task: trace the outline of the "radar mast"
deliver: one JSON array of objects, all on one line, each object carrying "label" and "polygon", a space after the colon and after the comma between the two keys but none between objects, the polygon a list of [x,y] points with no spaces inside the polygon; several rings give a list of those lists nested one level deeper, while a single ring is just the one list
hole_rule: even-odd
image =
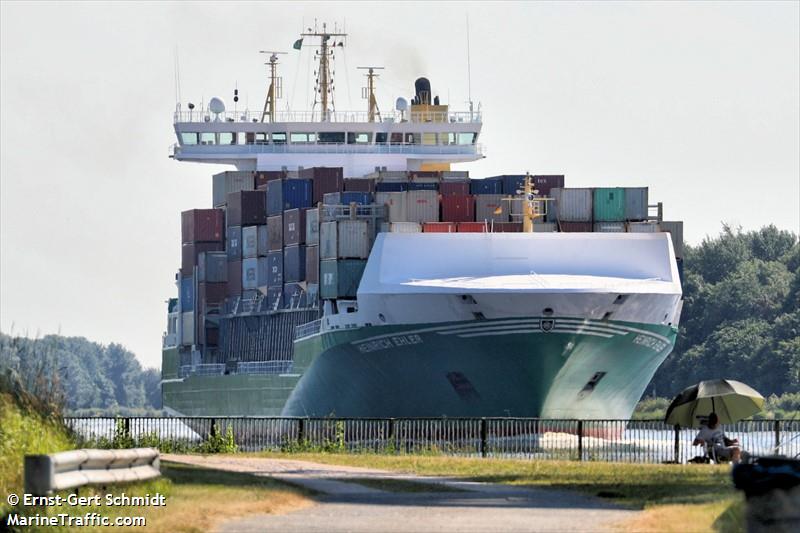
[{"label": "radar mast", "polygon": [[270,66],[270,84],[268,89],[263,111],[262,113],[261,122],[265,122],[267,117],[269,117],[269,122],[275,122],[275,117],[276,99],[282,97],[282,78],[277,76],[277,72],[278,54],[286,54],[286,52],[270,51],[261,51],[259,53],[270,54],[269,62],[265,64]]},{"label": "radar mast", "polygon": [[367,87],[362,87],[362,97],[368,100],[368,122],[375,122],[376,112],[379,119],[381,118],[374,92],[375,87],[374,82],[378,75],[374,70],[383,70],[385,67],[375,66],[369,66],[367,67],[356,67],[359,69],[368,71],[366,75],[367,79]]},{"label": "radar mast", "polygon": [[334,58],[335,47],[344,47],[344,40],[328,42],[333,38],[345,38],[348,34],[338,32],[335,26],[333,32],[327,31],[327,23],[322,23],[322,30],[318,31],[316,23],[314,29],[308,28],[307,32],[301,34],[300,44],[305,37],[320,37],[320,50],[315,52],[319,62],[315,92],[314,107],[316,107],[318,94],[321,108],[321,122],[329,122],[331,112],[335,110],[334,97],[333,72],[331,68],[331,62]]}]

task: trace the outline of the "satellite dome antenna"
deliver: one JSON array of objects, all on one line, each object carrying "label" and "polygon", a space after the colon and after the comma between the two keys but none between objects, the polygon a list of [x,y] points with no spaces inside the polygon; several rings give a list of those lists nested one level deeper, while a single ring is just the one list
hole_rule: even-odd
[{"label": "satellite dome antenna", "polygon": [[219,115],[225,112],[225,106],[224,102],[221,98],[217,97],[212,97],[209,102],[208,107],[209,112],[214,113],[215,117],[214,121],[216,122],[220,121]]},{"label": "satellite dome antenna", "polygon": [[401,121],[405,121],[405,113],[408,108],[408,101],[402,97],[397,97],[395,105],[395,109],[401,113]]}]

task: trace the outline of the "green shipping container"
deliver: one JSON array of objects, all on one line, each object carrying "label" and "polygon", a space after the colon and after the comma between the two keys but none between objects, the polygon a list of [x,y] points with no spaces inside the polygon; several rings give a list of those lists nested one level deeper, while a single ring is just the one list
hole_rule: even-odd
[{"label": "green shipping container", "polygon": [[624,188],[594,188],[593,215],[595,221],[606,222],[625,221],[625,209],[626,205]]},{"label": "green shipping container", "polygon": [[367,261],[350,259],[348,260],[323,260],[320,264],[320,295],[322,299],[355,298]]}]

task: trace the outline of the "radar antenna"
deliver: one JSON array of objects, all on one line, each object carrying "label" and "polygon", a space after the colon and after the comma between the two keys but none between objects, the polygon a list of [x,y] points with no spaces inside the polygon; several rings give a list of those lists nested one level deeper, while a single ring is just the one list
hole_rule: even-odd
[{"label": "radar antenna", "polygon": [[[547,202],[553,201],[553,198],[541,197],[537,197],[540,191],[536,190],[533,178],[527,171],[524,180],[523,188],[515,191],[517,195],[522,195],[522,213],[523,233],[533,232],[534,228],[535,219],[545,217],[547,213]],[[495,210],[494,214],[501,215],[503,209],[502,205]],[[510,196],[501,200],[511,203],[516,198]]]},{"label": "radar antenna", "polygon": [[269,117],[269,122],[275,122],[276,99],[282,97],[282,78],[277,76],[278,54],[286,54],[286,52],[272,51],[260,51],[260,53],[266,54],[270,54],[269,61],[264,65],[269,65],[270,69],[270,82],[261,119],[261,122],[265,122],[267,117]]},{"label": "radar antenna", "polygon": [[320,99],[321,109],[321,121],[326,122],[330,120],[332,111],[335,110],[333,76],[334,72],[331,68],[331,62],[334,58],[334,51],[336,47],[344,47],[344,40],[328,42],[335,37],[345,38],[348,34],[338,32],[335,26],[333,32],[328,32],[326,23],[322,23],[322,30],[318,31],[315,21],[315,29],[308,28],[307,32],[301,34],[301,38],[295,45],[296,50],[301,46],[304,37],[320,37],[320,49],[316,53],[319,63],[317,82],[315,94],[314,107],[316,107],[318,94]]},{"label": "radar antenna", "polygon": [[385,67],[375,66],[370,66],[366,67],[357,67],[357,69],[368,71],[366,75],[367,79],[367,87],[362,87],[362,98],[367,99],[368,101],[368,122],[375,122],[376,112],[379,119],[381,118],[374,92],[374,81],[379,75],[373,71],[376,70],[383,70]]}]

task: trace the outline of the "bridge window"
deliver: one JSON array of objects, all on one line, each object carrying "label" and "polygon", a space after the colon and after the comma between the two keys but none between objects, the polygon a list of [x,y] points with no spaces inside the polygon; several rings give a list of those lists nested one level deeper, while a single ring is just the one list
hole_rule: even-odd
[{"label": "bridge window", "polygon": [[263,145],[268,144],[268,133],[264,132],[257,132],[253,135],[255,135],[254,140],[255,138],[255,144]]},{"label": "bridge window", "polygon": [[370,141],[370,134],[362,132],[348,132],[347,136],[348,140],[348,144],[368,144]]},{"label": "bridge window", "polygon": [[344,144],[345,140],[345,132],[318,132],[318,142],[326,144]]},{"label": "bridge window", "polygon": [[236,137],[235,133],[223,132],[219,134],[219,144],[224,145],[229,145],[236,144]]},{"label": "bridge window", "polygon": [[273,144],[285,144],[287,139],[287,134],[284,132],[273,132],[272,135],[272,140]]},{"label": "bridge window", "polygon": [[194,145],[198,144],[198,134],[195,132],[181,132],[181,145]]},{"label": "bridge window", "polygon": [[291,143],[316,143],[316,133],[296,133],[294,132],[290,134],[290,139]]},{"label": "bridge window", "polygon": [[469,132],[471,133],[458,133],[458,145],[465,145],[474,144],[475,137],[475,133]]},{"label": "bridge window", "polygon": [[422,144],[425,145],[435,145],[437,144],[436,139],[436,133],[423,133],[421,139],[422,137]]},{"label": "bridge window", "polygon": [[388,137],[388,133],[386,132],[376,132],[375,137],[375,143],[378,144],[386,144]]},{"label": "bridge window", "polygon": [[403,134],[401,133],[392,133],[391,136],[391,144],[396,145],[402,144],[403,142]]},{"label": "bridge window", "polygon": [[212,145],[216,144],[216,134],[212,132],[204,132],[200,134],[200,144],[205,145]]},{"label": "bridge window", "polygon": [[421,134],[415,133],[406,133],[405,136],[405,144],[420,144],[421,140]]}]

